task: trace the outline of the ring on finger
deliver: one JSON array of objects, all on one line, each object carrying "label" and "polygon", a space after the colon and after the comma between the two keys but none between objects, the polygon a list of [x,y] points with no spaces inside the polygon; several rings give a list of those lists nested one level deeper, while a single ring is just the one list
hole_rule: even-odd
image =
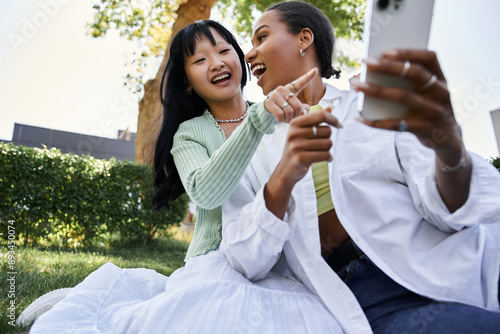
[{"label": "ring on finger", "polygon": [[293,80],[290,84],[293,89],[294,89],[297,94],[298,92],[299,94],[300,90],[296,89],[294,85],[295,83]]},{"label": "ring on finger", "polygon": [[407,130],[408,129],[408,125],[404,119],[401,119],[400,124],[399,122],[398,130],[402,132]]},{"label": "ring on finger", "polygon": [[421,90],[425,90],[429,88],[437,82],[437,77],[434,73],[431,78],[422,86],[418,89]]},{"label": "ring on finger", "polygon": [[289,98],[295,96],[295,94],[291,92],[290,91],[287,97],[286,96],[286,100],[287,102]]},{"label": "ring on finger", "polygon": [[289,104],[286,100],[285,103],[284,103],[279,107],[282,109],[283,109],[288,106],[289,106]]},{"label": "ring on finger", "polygon": [[317,138],[318,130],[316,126],[314,124],[312,127],[313,134],[313,138],[315,139]]},{"label": "ring on finger", "polygon": [[404,65],[399,77],[401,78],[405,78],[411,66],[411,62],[409,61],[405,61]]}]

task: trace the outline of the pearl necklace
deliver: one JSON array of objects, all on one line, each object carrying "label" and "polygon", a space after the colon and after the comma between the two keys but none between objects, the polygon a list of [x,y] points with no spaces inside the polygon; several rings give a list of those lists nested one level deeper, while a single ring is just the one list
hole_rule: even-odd
[{"label": "pearl necklace", "polygon": [[244,113],[241,117],[235,119],[221,120],[214,117],[213,117],[216,122],[221,123],[239,122],[240,121],[246,117],[248,113],[248,109],[249,107],[248,103],[245,102],[246,106],[246,109]]}]

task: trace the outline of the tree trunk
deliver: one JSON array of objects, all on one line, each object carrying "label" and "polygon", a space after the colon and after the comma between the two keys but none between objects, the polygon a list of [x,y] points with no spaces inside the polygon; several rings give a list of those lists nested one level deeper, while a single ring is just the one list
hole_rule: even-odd
[{"label": "tree trunk", "polygon": [[[144,86],[144,95],[139,104],[139,110],[136,140],[136,150],[135,155],[137,163],[142,163],[153,164],[154,147],[156,139],[162,120],[162,106],[159,97],[161,78],[169,58],[170,40],[165,54],[158,72],[155,78],[146,82]],[[211,9],[217,0],[185,0],[181,2],[176,12],[177,16],[172,28],[172,38],[179,31],[186,26],[198,20],[202,20],[209,19],[210,15]]]}]

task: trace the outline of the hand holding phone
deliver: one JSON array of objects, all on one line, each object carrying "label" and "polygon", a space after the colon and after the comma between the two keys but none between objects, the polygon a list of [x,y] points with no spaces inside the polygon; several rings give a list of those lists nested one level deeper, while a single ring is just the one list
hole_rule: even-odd
[{"label": "hand holding phone", "polygon": [[[383,52],[392,49],[427,49],[431,25],[434,4],[434,0],[368,0],[365,27],[366,41],[365,58],[380,58]],[[375,120],[393,118],[403,118],[407,112],[406,107],[387,101],[364,96],[359,99],[358,108],[361,112],[362,117],[368,120]],[[415,89],[412,84],[402,77],[397,77],[366,72],[366,66],[361,73],[361,81],[383,86],[396,87],[411,90]]]}]

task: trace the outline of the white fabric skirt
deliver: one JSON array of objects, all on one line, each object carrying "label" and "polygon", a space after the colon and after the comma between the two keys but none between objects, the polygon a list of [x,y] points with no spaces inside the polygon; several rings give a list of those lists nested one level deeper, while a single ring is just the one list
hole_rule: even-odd
[{"label": "white fabric skirt", "polygon": [[148,269],[121,269],[111,263],[107,263],[91,274],[71,291],[68,296],[35,321],[29,333],[191,333],[315,333],[343,333],[341,327],[319,298],[298,281],[288,278],[273,271],[263,281],[251,282],[231,267],[224,256],[216,250],[206,255],[190,258],[184,266],[168,277]]}]

